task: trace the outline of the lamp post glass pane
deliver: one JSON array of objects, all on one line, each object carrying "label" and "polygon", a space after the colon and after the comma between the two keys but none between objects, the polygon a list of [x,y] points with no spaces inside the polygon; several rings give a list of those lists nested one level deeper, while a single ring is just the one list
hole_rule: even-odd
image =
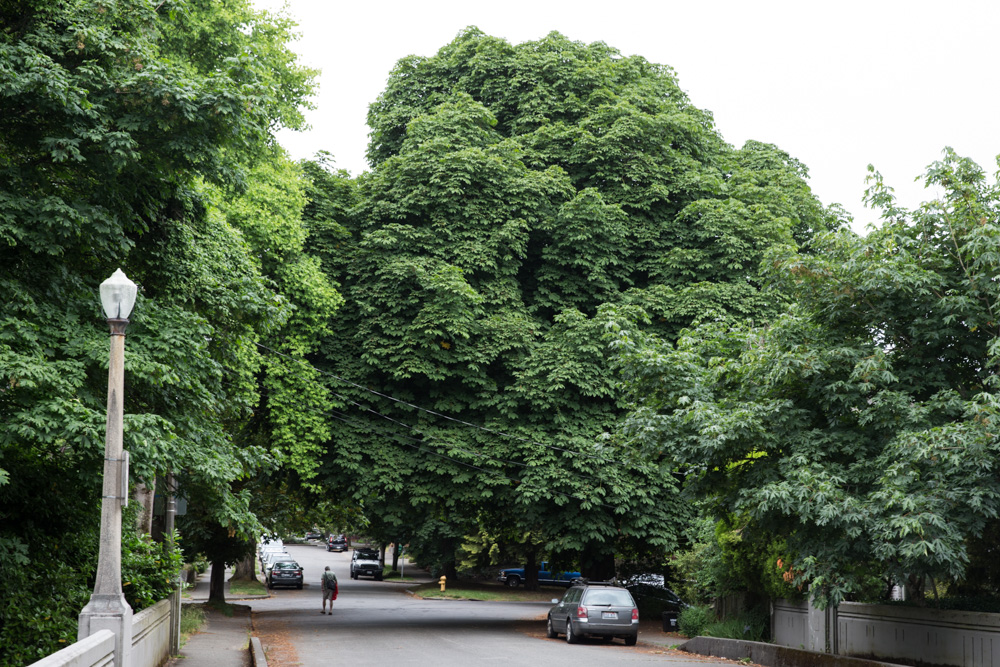
[{"label": "lamp post glass pane", "polygon": [[100,293],[102,304],[107,319],[127,319],[135,303],[137,288],[135,284],[127,278],[119,267],[112,276],[100,285]]}]

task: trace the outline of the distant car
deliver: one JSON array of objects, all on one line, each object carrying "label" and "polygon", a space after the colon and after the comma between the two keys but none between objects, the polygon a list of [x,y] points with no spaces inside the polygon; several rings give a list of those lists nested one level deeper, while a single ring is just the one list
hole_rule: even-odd
[{"label": "distant car", "polygon": [[606,641],[621,636],[627,646],[634,646],[637,642],[639,618],[637,605],[628,590],[622,587],[604,582],[590,582],[578,579],[562,597],[547,613],[546,637],[553,638],[564,633],[568,644],[578,643],[584,636],[593,635],[603,637]]},{"label": "distant car", "polygon": [[294,586],[298,589],[303,589],[303,571],[300,565],[296,561],[278,560],[273,563],[269,571],[267,578],[267,584],[268,588],[273,588],[280,585]]},{"label": "distant car", "polygon": [[371,576],[377,581],[383,580],[383,569],[379,557],[378,551],[371,549],[356,549],[352,555],[352,560],[350,566],[350,572],[351,578],[357,580],[359,576]]},{"label": "distant car", "polygon": [[331,552],[335,551],[340,552],[346,551],[348,548],[347,541],[344,535],[331,535],[327,544],[327,551]]},{"label": "distant car", "polygon": [[304,538],[307,540],[319,540],[323,539],[323,535],[319,532],[315,531],[310,531],[305,533]]},{"label": "distant car", "polygon": [[[549,585],[570,586],[573,581],[581,577],[580,572],[553,572],[549,570],[549,564],[546,560],[539,565],[538,576],[538,583],[541,585]],[[496,581],[515,589],[525,581],[525,573],[524,568],[506,568],[501,570]]]}]

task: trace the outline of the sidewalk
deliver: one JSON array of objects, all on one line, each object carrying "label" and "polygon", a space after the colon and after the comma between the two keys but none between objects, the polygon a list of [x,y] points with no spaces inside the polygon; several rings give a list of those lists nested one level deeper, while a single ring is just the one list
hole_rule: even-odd
[{"label": "sidewalk", "polygon": [[[213,609],[205,607],[206,622],[201,631],[190,636],[178,655],[167,663],[168,667],[250,667],[251,663],[249,640],[251,629],[251,608],[247,605],[234,604],[233,609],[233,617],[228,617]],[[209,574],[199,575],[196,585],[186,591],[191,597],[182,599],[182,604],[201,604],[208,600],[209,592]],[[227,572],[227,590],[229,573]]]}]

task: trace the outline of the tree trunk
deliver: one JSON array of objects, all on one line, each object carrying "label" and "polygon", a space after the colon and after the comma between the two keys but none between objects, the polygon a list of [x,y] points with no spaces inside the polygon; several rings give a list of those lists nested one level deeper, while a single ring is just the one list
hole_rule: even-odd
[{"label": "tree trunk", "polygon": [[224,561],[213,561],[211,568],[209,602],[225,603],[225,577],[226,567]]},{"label": "tree trunk", "polygon": [[386,548],[386,544],[380,544],[379,548],[380,554],[379,563],[382,568],[384,568],[385,562]]},{"label": "tree trunk", "polygon": [[137,516],[136,523],[136,528],[139,533],[148,535],[152,535],[152,526],[155,482],[155,478],[153,478],[149,487],[141,483],[136,484],[134,488],[134,500],[141,508]]},{"label": "tree trunk", "polygon": [[401,544],[395,543],[392,552],[392,571],[398,571],[399,556],[400,552]]},{"label": "tree trunk", "polygon": [[535,591],[539,588],[537,553],[536,547],[531,547],[527,552],[524,572],[525,576],[524,586],[526,590]]},{"label": "tree trunk", "polygon": [[236,563],[232,579],[244,581],[258,581],[256,574],[256,560],[253,554],[250,553],[242,559]]}]

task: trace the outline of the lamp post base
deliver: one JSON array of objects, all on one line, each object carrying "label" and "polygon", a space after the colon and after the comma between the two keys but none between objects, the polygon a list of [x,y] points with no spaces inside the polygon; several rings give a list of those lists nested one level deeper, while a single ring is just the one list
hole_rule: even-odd
[{"label": "lamp post base", "polygon": [[83,639],[100,630],[105,629],[112,631],[116,637],[116,642],[114,667],[129,667],[131,663],[133,612],[123,595],[119,594],[94,594],[79,615],[78,632],[78,640]]}]

